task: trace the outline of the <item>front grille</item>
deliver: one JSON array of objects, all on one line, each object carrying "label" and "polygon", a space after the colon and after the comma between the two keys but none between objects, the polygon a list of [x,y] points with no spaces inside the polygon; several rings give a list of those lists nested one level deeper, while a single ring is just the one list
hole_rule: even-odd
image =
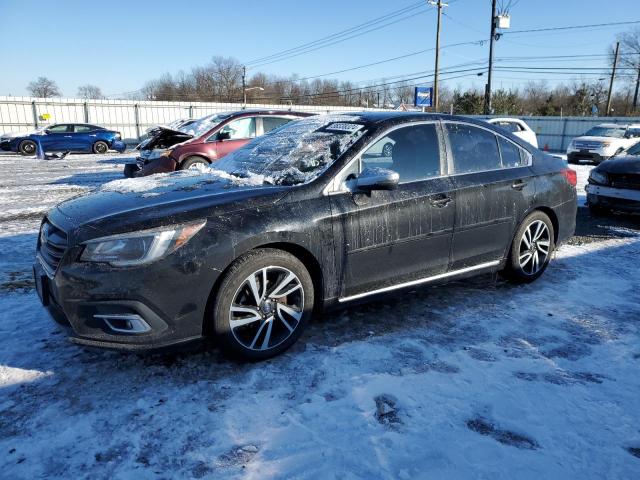
[{"label": "front grille", "polygon": [[61,230],[47,220],[45,220],[41,227],[39,241],[39,255],[51,272],[55,272],[57,269],[67,247],[67,235]]},{"label": "front grille", "polygon": [[580,149],[594,150],[597,149],[601,148],[602,144],[600,142],[594,141],[575,141],[575,148]]},{"label": "front grille", "polygon": [[615,188],[627,189],[640,190],[640,174],[608,174],[611,186]]}]

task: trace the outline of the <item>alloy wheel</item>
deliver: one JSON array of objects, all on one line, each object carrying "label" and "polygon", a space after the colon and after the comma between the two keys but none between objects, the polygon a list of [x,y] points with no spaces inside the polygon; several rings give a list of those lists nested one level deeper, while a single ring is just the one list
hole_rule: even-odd
[{"label": "alloy wheel", "polygon": [[262,351],[274,348],[281,344],[292,335],[298,326],[302,317],[304,308],[304,290],[300,279],[291,271],[283,267],[275,266],[268,266],[253,273],[244,280],[235,293],[229,311],[229,326],[234,337],[241,345],[250,350],[257,350]]},{"label": "alloy wheel", "polygon": [[543,221],[539,220],[534,220],[525,230],[520,241],[519,252],[519,264],[522,271],[527,275],[532,276],[539,272],[544,266],[549,255],[549,251],[551,242],[549,229]]}]

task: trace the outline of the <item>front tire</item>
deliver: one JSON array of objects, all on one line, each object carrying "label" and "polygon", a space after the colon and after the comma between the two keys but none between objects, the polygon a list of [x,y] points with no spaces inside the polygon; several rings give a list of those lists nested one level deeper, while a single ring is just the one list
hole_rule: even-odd
[{"label": "front tire", "polygon": [[109,148],[107,143],[106,143],[102,141],[98,141],[94,143],[93,148],[93,153],[96,154],[103,154],[107,153]]},{"label": "front tire", "polygon": [[544,212],[535,211],[526,217],[517,230],[513,240],[505,269],[502,273],[508,279],[516,283],[529,283],[541,276],[547,267],[555,247],[554,236],[554,228],[550,219]]},{"label": "front tire", "polygon": [[32,155],[36,154],[37,148],[37,146],[35,142],[31,140],[25,140],[20,143],[18,148],[19,152],[23,155]]},{"label": "front tire", "polygon": [[197,168],[201,165],[207,167],[210,165],[203,157],[192,156],[184,160],[180,165],[180,170],[186,170],[192,168]]},{"label": "front tire", "polygon": [[220,341],[220,345],[228,354],[248,360],[255,361],[267,359],[283,352],[295,343],[302,333],[312,314],[314,302],[314,290],[311,276],[300,260],[288,253],[281,250],[266,248],[252,251],[237,259],[229,269],[222,281],[216,296],[213,317],[214,332]]}]

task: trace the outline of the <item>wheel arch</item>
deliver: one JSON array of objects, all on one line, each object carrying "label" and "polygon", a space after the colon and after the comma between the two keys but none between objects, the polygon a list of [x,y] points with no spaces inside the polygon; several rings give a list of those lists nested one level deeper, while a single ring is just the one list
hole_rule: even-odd
[{"label": "wheel arch", "polygon": [[550,219],[552,223],[554,231],[554,243],[558,244],[557,243],[559,236],[559,221],[557,216],[553,209],[549,207],[545,206],[538,206],[527,213],[527,216],[535,211],[540,211],[546,214]]},{"label": "wheel arch", "polygon": [[202,154],[196,153],[187,153],[183,155],[182,155],[176,163],[177,168],[175,169],[177,170],[181,168],[183,163],[187,161],[189,159],[195,157],[200,158],[207,162],[210,165],[212,162],[209,158]]},{"label": "wheel arch", "polygon": [[216,279],[208,297],[203,320],[202,332],[206,336],[211,337],[213,333],[213,327],[212,322],[206,321],[212,317],[214,305],[219,288],[228,271],[238,258],[254,250],[265,248],[269,248],[276,249],[287,252],[297,258],[307,268],[312,280],[315,294],[314,297],[314,312],[317,312],[321,307],[323,303],[323,299],[324,275],[319,260],[308,249],[299,244],[286,241],[264,241],[266,242],[254,245],[235,257],[221,272]]}]

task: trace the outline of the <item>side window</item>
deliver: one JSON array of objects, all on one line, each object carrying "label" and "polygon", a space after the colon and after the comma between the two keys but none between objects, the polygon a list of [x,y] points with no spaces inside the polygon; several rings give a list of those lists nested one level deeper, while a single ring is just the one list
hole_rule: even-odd
[{"label": "side window", "polygon": [[85,125],[75,125],[74,127],[74,131],[77,133],[85,133],[93,130],[93,128],[89,126]]},{"label": "side window", "polygon": [[230,140],[234,140],[254,138],[256,134],[255,118],[251,117],[245,117],[231,122],[222,128],[219,132],[228,132],[230,135]]},{"label": "side window", "polygon": [[499,126],[508,131],[512,133],[518,132],[523,130],[519,124],[514,122],[502,121],[495,123],[495,125]]},{"label": "side window", "polygon": [[362,156],[362,169],[369,167],[379,167],[391,169],[400,175],[400,183],[414,182],[441,175],[440,152],[438,137],[435,124],[422,124],[409,126],[394,130],[367,149]]},{"label": "side window", "polygon": [[453,158],[454,170],[456,174],[478,172],[497,169],[501,168],[501,163],[496,136],[489,131],[473,126],[464,124],[448,123],[446,128]]},{"label": "side window", "polygon": [[68,131],[68,125],[64,124],[62,125],[55,125],[48,128],[48,131],[52,133],[64,133]]},{"label": "side window", "polygon": [[527,163],[526,157],[526,153],[521,149],[511,142],[501,137],[498,137],[499,144],[503,167],[507,168],[510,167],[517,167]]},{"label": "side window", "polygon": [[268,133],[268,132],[285,124],[290,122],[291,120],[290,118],[280,117],[266,116],[262,117],[264,134]]}]

